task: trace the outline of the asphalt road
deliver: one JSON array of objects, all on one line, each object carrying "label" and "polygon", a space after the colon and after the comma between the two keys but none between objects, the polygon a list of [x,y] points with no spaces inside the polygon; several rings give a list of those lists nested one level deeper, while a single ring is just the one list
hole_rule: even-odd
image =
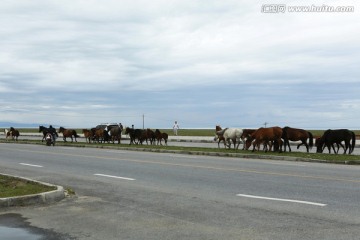
[{"label": "asphalt road", "polygon": [[28,221],[31,226],[51,232],[59,239],[252,239],[359,239],[360,229],[360,167],[354,166],[233,158],[226,158],[99,149],[62,147],[48,147],[40,145],[0,144],[0,165],[2,173],[17,175],[70,188],[76,192],[76,196],[71,196],[60,202],[49,206],[38,206],[1,209],[0,214],[19,214]]}]

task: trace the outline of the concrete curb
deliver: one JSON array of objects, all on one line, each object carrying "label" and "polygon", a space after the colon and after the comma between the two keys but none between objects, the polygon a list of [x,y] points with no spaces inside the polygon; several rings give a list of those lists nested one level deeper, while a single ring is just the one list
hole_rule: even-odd
[{"label": "concrete curb", "polygon": [[60,201],[65,198],[65,194],[64,189],[62,186],[53,185],[51,184],[33,180],[31,179],[0,173],[1,175],[18,178],[24,180],[52,187],[56,187],[57,189],[52,191],[35,194],[28,195],[15,197],[1,198],[0,199],[0,208],[2,207],[25,206],[43,204],[48,204]]}]

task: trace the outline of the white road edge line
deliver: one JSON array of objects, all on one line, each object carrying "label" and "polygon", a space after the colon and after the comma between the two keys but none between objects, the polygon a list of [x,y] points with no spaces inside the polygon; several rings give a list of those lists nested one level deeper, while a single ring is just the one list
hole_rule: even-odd
[{"label": "white road edge line", "polygon": [[126,180],[133,181],[136,179],[123,177],[117,176],[108,175],[102,174],[94,174],[95,176],[99,176],[111,178],[121,179]]},{"label": "white road edge line", "polygon": [[242,194],[238,194],[235,196],[244,197],[258,199],[270,200],[277,201],[289,202],[305,204],[319,206],[323,207],[328,205],[326,204],[318,203],[306,201],[296,200],[287,199],[273,198],[259,196],[249,195]]},{"label": "white road edge line", "polygon": [[18,163],[21,165],[34,167],[41,168],[44,167],[40,165],[36,165],[24,163]]}]

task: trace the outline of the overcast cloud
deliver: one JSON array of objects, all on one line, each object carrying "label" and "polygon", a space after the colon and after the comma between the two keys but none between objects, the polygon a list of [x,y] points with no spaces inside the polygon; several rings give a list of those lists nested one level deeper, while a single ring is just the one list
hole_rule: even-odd
[{"label": "overcast cloud", "polygon": [[[359,129],[360,109],[360,3],[356,1],[256,1],[224,0],[220,1],[156,0],[151,1],[139,0],[85,0],[2,0],[0,8],[0,122],[35,123],[51,124],[69,127],[92,127],[102,122],[115,122],[142,127],[142,115],[145,114],[145,128],[170,128],[176,119],[182,127],[213,128],[217,123],[222,126],[251,127],[261,127],[265,121],[270,125],[289,126],[313,129],[342,128]],[[284,3],[288,6],[354,6],[354,12],[342,13],[308,12],[262,13],[262,5],[271,3]]]}]

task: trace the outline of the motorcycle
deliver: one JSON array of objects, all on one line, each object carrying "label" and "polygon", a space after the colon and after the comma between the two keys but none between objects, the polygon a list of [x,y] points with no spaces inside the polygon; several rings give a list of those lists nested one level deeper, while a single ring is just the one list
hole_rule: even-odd
[{"label": "motorcycle", "polygon": [[54,136],[50,133],[47,133],[45,137],[45,141],[47,146],[51,146],[51,145],[55,146],[55,140]]}]

